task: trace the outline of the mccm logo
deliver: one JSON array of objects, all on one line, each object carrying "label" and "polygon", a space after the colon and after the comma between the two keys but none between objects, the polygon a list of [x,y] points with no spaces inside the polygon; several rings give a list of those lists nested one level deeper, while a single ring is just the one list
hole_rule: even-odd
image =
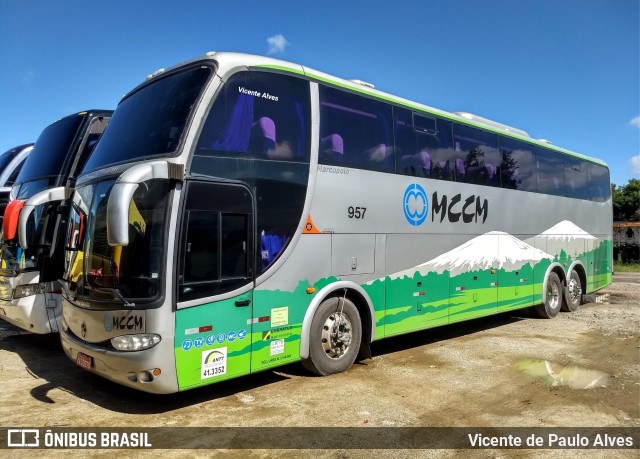
[{"label": "mccm logo", "polygon": [[405,191],[403,199],[403,208],[406,219],[412,226],[419,226],[423,224],[427,217],[429,204],[425,190],[419,184],[411,184]]}]

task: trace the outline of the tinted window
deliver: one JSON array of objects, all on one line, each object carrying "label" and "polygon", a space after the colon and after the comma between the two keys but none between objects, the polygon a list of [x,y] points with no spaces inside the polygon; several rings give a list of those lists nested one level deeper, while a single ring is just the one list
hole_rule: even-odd
[{"label": "tinted window", "polygon": [[24,149],[27,145],[22,146],[11,149],[0,155],[0,172],[2,172],[7,166],[17,155],[19,153]]},{"label": "tinted window", "polygon": [[251,275],[250,262],[250,246],[251,196],[245,188],[238,186],[227,186],[214,183],[192,182],[188,184],[181,251],[182,255],[179,282],[179,301],[186,301],[220,294],[236,289],[250,282]]},{"label": "tinted window", "polygon": [[446,180],[453,180],[453,173],[454,153],[452,149],[451,134],[451,122],[431,116],[418,114],[401,108],[394,107],[395,137],[397,156],[397,172],[406,175]]},{"label": "tinted window", "polygon": [[275,160],[308,161],[309,157],[310,126],[309,119],[309,83],[302,79],[283,75],[260,72],[243,72],[233,76],[222,88],[207,119],[198,142],[196,154],[241,157],[250,157]]},{"label": "tinted window", "polygon": [[501,161],[500,165],[501,185],[503,188],[523,190],[524,191],[537,191],[537,174],[535,157],[530,144],[507,138],[500,138],[500,145]]},{"label": "tinted window", "polygon": [[130,161],[156,155],[173,154],[178,147],[190,115],[205,85],[213,71],[208,67],[198,67],[154,79],[149,85],[145,86],[122,101],[116,109],[104,134],[84,167],[85,173],[108,165]]},{"label": "tinted window", "polygon": [[83,142],[80,146],[81,150],[76,153],[74,161],[69,173],[72,176],[77,176],[79,171],[81,171],[91,154],[96,147],[101,136],[109,122],[110,117],[102,116],[92,118],[83,140]]},{"label": "tinted window", "polygon": [[395,172],[395,165],[391,124],[392,120],[391,106],[387,104],[355,94],[327,87],[320,86],[320,141],[319,162],[325,164],[340,165],[377,171]]},{"label": "tinted window", "polygon": [[589,189],[587,163],[576,158],[566,156],[564,157],[565,169],[565,173],[566,195],[569,197],[588,200],[590,198],[589,193]]},{"label": "tinted window", "polygon": [[500,178],[498,167],[501,162],[501,156],[498,150],[498,135],[464,125],[454,124],[454,143],[456,154],[454,170],[456,181],[481,185],[500,186]]},{"label": "tinted window", "polygon": [[[33,181],[16,185],[14,185],[12,192],[17,189],[17,191],[15,194],[16,199],[26,200],[34,195],[39,192],[49,187],[53,186],[55,180],[51,179],[45,179],[41,180]],[[20,175],[18,173],[18,178]]]},{"label": "tinted window", "polygon": [[80,116],[75,115],[70,117],[64,118],[48,126],[41,134],[37,140],[32,151],[27,158],[16,180],[17,184],[25,182],[59,175],[62,171],[66,158],[68,152],[75,139],[77,132],[84,118]]},{"label": "tinted window", "polygon": [[588,170],[590,190],[590,198],[595,201],[602,202],[606,201],[610,198],[611,192],[611,187],[610,183],[609,172],[607,168],[598,164],[588,163]]},{"label": "tinted window", "polygon": [[164,282],[164,255],[162,249],[167,227],[167,214],[170,191],[170,183],[164,180],[150,180],[137,188],[130,203],[128,228],[129,242],[127,246],[114,247],[108,244],[106,215],[108,203],[113,181],[98,183],[92,191],[93,197],[88,217],[90,227],[85,235],[84,256],[86,271],[82,280],[75,286],[80,294],[107,298],[112,295],[100,289],[107,288],[117,288],[125,298],[154,299],[161,293]]},{"label": "tinted window", "polygon": [[8,187],[13,185],[15,182],[18,175],[26,160],[26,158],[16,166],[10,175],[7,179],[4,185]]},{"label": "tinted window", "polygon": [[542,193],[560,196],[566,196],[564,169],[564,156],[542,148],[536,148],[535,152],[537,165],[538,191]]}]

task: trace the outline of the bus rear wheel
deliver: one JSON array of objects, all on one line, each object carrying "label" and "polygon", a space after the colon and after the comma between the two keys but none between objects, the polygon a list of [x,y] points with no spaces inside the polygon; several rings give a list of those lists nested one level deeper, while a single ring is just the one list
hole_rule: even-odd
[{"label": "bus rear wheel", "polygon": [[572,271],[566,287],[565,293],[562,305],[562,310],[568,312],[572,312],[578,309],[578,308],[582,302],[582,292],[583,294],[582,286],[579,274],[575,271]]},{"label": "bus rear wheel", "polygon": [[535,307],[536,311],[541,318],[554,318],[560,311],[563,299],[562,291],[563,291],[562,283],[559,277],[555,272],[551,272],[547,278],[546,287],[546,291],[543,292],[543,303]]},{"label": "bus rear wheel", "polygon": [[332,297],[322,302],[318,308],[312,321],[310,332],[310,343],[309,358],[301,362],[310,371],[319,375],[329,375],[345,371],[353,364],[357,356],[362,336],[362,329],[360,316],[358,310],[350,300],[345,298]]}]

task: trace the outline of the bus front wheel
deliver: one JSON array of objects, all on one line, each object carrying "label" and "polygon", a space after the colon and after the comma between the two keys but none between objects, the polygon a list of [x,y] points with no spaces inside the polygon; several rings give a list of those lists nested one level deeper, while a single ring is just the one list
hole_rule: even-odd
[{"label": "bus front wheel", "polygon": [[310,331],[310,343],[309,358],[303,361],[303,365],[310,371],[319,375],[329,375],[345,371],[352,365],[357,356],[362,336],[362,329],[360,316],[358,310],[350,300],[346,298],[331,297],[321,303],[313,318]]},{"label": "bus front wheel", "polygon": [[555,272],[551,272],[547,279],[546,286],[546,290],[543,294],[543,303],[537,306],[536,307],[536,311],[541,318],[552,318],[557,315],[561,308],[563,297],[562,293],[563,289],[559,276]]}]

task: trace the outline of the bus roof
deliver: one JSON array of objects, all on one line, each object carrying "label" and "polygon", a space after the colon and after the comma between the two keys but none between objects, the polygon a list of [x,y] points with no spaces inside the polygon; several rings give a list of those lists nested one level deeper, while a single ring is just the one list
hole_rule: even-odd
[{"label": "bus roof", "polygon": [[545,139],[534,140],[523,130],[504,125],[482,117],[465,113],[452,113],[374,89],[370,83],[364,84],[358,80],[350,80],[341,78],[294,63],[268,57],[249,54],[229,52],[208,52],[203,56],[183,62],[167,69],[160,69],[147,76],[144,82],[122,98],[126,98],[150,80],[167,72],[199,62],[210,61],[217,63],[220,75],[239,67],[252,68],[262,68],[301,75],[313,80],[326,83],[377,98],[385,101],[412,109],[433,114],[453,121],[482,129],[527,142],[544,148],[563,153],[585,160],[602,165],[607,166],[603,160],[578,153],[553,145]]}]

